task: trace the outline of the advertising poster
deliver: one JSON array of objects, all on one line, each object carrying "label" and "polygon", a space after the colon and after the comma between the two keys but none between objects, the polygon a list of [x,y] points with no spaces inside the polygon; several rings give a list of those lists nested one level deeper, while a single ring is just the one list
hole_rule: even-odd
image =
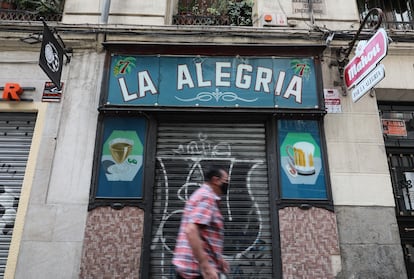
[{"label": "advertising poster", "polygon": [[99,168],[99,177],[96,198],[121,198],[130,199],[142,197],[143,169],[145,139],[146,133],[146,122],[144,118],[128,118],[110,117],[105,119],[104,124],[104,138],[102,149]]},{"label": "advertising poster", "polygon": [[383,134],[389,136],[406,137],[407,135],[407,130],[405,122],[403,119],[382,119],[382,126]]},{"label": "advertising poster", "polygon": [[278,125],[279,132],[281,177],[281,199],[327,199],[325,175],[321,151],[320,135],[317,121],[309,120],[279,120]]}]

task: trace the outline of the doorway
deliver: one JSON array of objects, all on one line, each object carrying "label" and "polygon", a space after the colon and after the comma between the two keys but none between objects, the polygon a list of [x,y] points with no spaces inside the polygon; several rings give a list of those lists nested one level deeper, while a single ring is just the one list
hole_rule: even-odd
[{"label": "doorway", "polygon": [[203,175],[208,166],[213,164],[223,166],[228,170],[230,183],[228,194],[222,198],[220,205],[225,221],[224,257],[229,261],[231,268],[230,274],[232,278],[250,278],[254,276],[262,278],[273,278],[272,273],[272,243],[270,201],[268,177],[268,168],[266,148],[266,123],[218,123],[205,121],[200,123],[177,122],[160,122],[157,129],[155,181],[153,199],[151,253],[151,278],[174,278],[174,270],[171,261],[184,204],[194,190],[200,187],[204,179]]}]

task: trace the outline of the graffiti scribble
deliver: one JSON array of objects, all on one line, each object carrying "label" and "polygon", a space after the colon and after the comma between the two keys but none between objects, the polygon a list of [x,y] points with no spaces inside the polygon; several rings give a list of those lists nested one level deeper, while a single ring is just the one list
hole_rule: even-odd
[{"label": "graffiti scribble", "polygon": [[198,135],[199,140],[192,141],[185,146],[179,144],[178,148],[173,150],[175,154],[185,156],[183,155],[198,156],[202,156],[207,158],[222,157],[231,157],[231,148],[230,144],[226,142],[222,142],[215,144],[213,144],[207,140],[208,136],[200,132]]},{"label": "graffiti scribble", "polygon": [[226,227],[224,249],[224,255],[231,265],[231,273],[229,278],[266,278],[266,274],[271,274],[271,247],[269,233],[263,235],[263,226],[269,227],[268,218],[263,218],[263,213],[258,200],[263,204],[263,197],[256,198],[258,173],[263,172],[263,160],[239,158],[232,150],[230,143],[223,141],[215,142],[209,139],[207,134],[200,132],[195,140],[191,140],[186,144],[181,144],[162,155],[158,154],[157,161],[159,173],[157,174],[154,201],[159,205],[154,207],[154,213],[161,217],[154,221],[153,236],[151,250],[157,254],[154,276],[167,279],[175,278],[171,262],[173,252],[179,224],[185,203],[193,192],[202,185],[204,178],[204,173],[211,164],[222,165],[229,172],[229,190],[226,196],[222,198],[221,206]]}]

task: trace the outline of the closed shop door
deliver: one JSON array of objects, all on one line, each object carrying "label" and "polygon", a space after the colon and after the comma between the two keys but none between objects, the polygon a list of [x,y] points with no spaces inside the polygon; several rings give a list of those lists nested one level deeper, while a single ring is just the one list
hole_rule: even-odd
[{"label": "closed shop door", "polygon": [[210,123],[160,123],[158,129],[156,159],[157,160],[153,200],[151,258],[151,273],[150,278],[174,278],[174,268],[171,261],[184,204],[194,190],[200,186],[204,179],[203,174],[210,164],[225,166],[228,170],[230,183],[228,195],[223,197],[220,205],[225,221],[225,237],[224,254],[231,266],[230,278],[272,278],[272,246],[268,180],[266,155],[265,128],[265,123],[225,124]]},{"label": "closed shop door", "polygon": [[29,154],[36,118],[36,113],[0,113],[0,277],[3,276],[7,260],[18,204],[25,172],[26,165]]}]

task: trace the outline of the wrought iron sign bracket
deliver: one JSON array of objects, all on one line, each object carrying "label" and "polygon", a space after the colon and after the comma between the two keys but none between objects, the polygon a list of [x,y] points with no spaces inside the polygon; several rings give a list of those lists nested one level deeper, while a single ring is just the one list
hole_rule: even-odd
[{"label": "wrought iron sign bracket", "polygon": [[379,8],[372,8],[367,14],[364,18],[359,28],[352,41],[349,43],[347,48],[341,47],[336,51],[336,55],[338,68],[340,76],[340,79],[343,80],[344,70],[345,66],[348,64],[349,60],[349,56],[354,47],[355,44],[363,28],[368,20],[372,15],[377,14],[377,20],[375,25],[373,28],[374,31],[377,31],[381,24],[383,19],[384,15],[383,11]]}]

